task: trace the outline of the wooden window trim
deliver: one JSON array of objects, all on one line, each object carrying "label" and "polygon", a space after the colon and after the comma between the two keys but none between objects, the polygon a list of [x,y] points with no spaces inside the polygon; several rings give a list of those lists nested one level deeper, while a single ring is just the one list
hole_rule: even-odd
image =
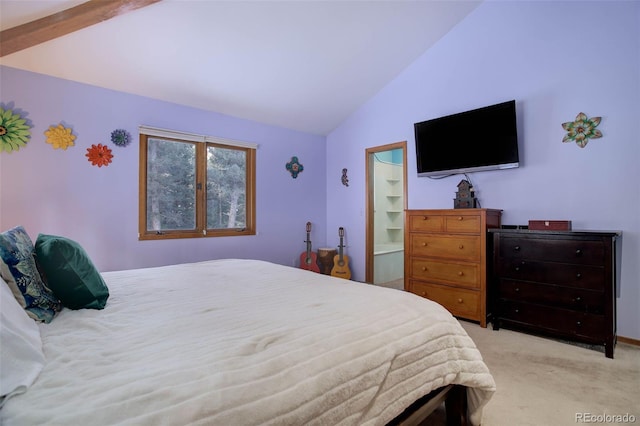
[{"label": "wooden window trim", "polygon": [[140,133],[139,138],[140,153],[139,158],[139,195],[138,240],[154,240],[237,236],[256,235],[256,147],[232,146],[210,142],[195,142],[196,150],[196,164],[199,158],[206,158],[208,147],[212,146],[227,149],[233,149],[244,151],[246,156],[246,227],[241,229],[206,229],[206,167],[196,166],[196,183],[201,183],[201,189],[196,189],[196,226],[194,230],[171,230],[156,232],[147,230],[147,193],[146,189],[147,181],[147,146],[149,137],[185,143],[194,143],[193,141],[164,137],[153,136]]}]

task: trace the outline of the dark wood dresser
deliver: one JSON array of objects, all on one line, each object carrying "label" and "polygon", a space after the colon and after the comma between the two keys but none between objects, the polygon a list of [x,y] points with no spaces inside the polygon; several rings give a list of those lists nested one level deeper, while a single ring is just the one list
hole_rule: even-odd
[{"label": "dark wood dresser", "polygon": [[406,210],[405,245],[405,290],[440,303],[455,316],[479,322],[482,327],[486,327],[487,312],[486,307],[486,299],[487,261],[492,258],[487,253],[487,229],[500,227],[501,210],[472,208],[468,209]]},{"label": "dark wood dresser", "polygon": [[612,359],[616,340],[616,259],[615,241],[622,233],[613,231],[543,231],[501,229],[493,229],[493,276],[489,285],[489,293],[493,327],[496,331],[502,326],[553,336],[568,340],[604,346],[606,356]]}]

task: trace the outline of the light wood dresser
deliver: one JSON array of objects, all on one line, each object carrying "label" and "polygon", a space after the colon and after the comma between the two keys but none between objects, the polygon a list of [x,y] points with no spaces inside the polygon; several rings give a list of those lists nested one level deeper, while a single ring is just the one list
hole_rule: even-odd
[{"label": "light wood dresser", "polygon": [[437,302],[445,307],[455,316],[479,322],[482,327],[487,327],[487,229],[500,227],[501,209],[468,209],[406,210],[405,233],[405,290]]}]

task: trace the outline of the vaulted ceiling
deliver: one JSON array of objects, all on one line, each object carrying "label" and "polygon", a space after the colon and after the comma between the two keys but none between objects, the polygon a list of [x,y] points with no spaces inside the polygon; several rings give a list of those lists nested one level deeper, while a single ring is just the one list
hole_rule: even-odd
[{"label": "vaulted ceiling", "polygon": [[[98,23],[79,29],[60,30],[70,15],[54,15],[85,3],[77,0],[0,0],[0,37],[25,28],[36,38],[36,30],[29,28],[28,23],[52,15],[44,35],[53,38],[7,54],[1,52],[0,64],[106,88],[149,97],[315,134],[327,134],[468,15],[480,1],[436,1],[296,0],[286,1],[264,0],[249,1],[195,0],[108,0],[118,9],[88,17]],[[59,23],[54,21],[61,16],[66,17]],[[42,30],[43,25],[31,25]]]}]

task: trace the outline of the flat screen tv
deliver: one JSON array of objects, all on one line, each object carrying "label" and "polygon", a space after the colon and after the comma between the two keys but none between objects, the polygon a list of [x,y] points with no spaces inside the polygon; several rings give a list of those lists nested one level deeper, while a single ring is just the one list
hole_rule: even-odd
[{"label": "flat screen tv", "polygon": [[414,124],[418,176],[441,177],[454,174],[519,167],[519,160],[515,100],[428,120]]}]

